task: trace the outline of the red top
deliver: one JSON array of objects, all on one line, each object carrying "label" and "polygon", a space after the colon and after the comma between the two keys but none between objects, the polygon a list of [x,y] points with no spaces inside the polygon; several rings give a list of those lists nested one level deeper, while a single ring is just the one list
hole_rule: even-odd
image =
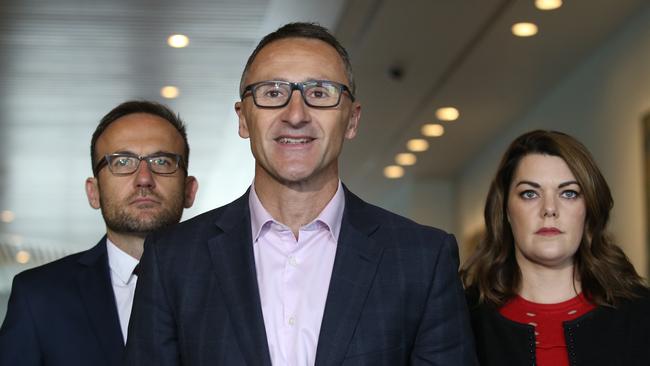
[{"label": "red top", "polygon": [[536,339],[536,364],[540,366],[550,365],[555,366],[568,366],[569,362],[564,333],[563,322],[575,319],[591,311],[595,306],[590,303],[581,294],[571,299],[557,304],[544,304],[534,303],[517,296],[504,305],[499,311],[505,317],[513,321],[534,326]]}]

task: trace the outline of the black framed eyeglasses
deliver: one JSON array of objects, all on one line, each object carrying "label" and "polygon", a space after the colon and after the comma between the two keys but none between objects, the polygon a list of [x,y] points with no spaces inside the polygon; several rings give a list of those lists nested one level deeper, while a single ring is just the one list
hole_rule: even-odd
[{"label": "black framed eyeglasses", "polygon": [[291,99],[294,90],[299,90],[306,105],[315,108],[330,108],[335,107],[340,103],[341,95],[346,91],[350,98],[354,103],[355,97],[346,85],[337,82],[325,80],[310,80],[302,82],[272,81],[263,81],[251,84],[245,87],[240,96],[242,100],[250,93],[256,106],[263,108],[281,108],[287,105]]},{"label": "black framed eyeglasses", "polygon": [[149,169],[152,173],[164,175],[169,175],[175,173],[179,167],[185,169],[183,160],[181,156],[177,154],[161,152],[141,157],[132,153],[117,153],[105,155],[96,165],[93,173],[96,175],[107,165],[112,174],[120,176],[130,175],[138,170],[141,161],[146,161]]}]

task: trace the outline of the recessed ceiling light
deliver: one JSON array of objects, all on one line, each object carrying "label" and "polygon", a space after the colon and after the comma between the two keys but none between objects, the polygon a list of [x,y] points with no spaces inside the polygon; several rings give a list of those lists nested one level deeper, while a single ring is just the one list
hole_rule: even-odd
[{"label": "recessed ceiling light", "polygon": [[396,155],[395,160],[396,163],[403,166],[409,166],[413,165],[417,162],[417,158],[415,154],[409,153],[401,153]]},{"label": "recessed ceiling light", "polygon": [[179,95],[179,90],[177,87],[173,86],[166,86],[161,89],[160,93],[162,97],[169,99],[173,99],[178,97]]},{"label": "recessed ceiling light", "polygon": [[15,220],[15,214],[11,211],[7,210],[3,210],[5,211],[0,212],[0,221],[4,222],[5,223],[9,223]]},{"label": "recessed ceiling light", "polygon": [[458,119],[459,117],[459,110],[453,107],[444,107],[436,110],[436,116],[439,120],[444,121],[454,121]]},{"label": "recessed ceiling light", "polygon": [[533,36],[538,33],[538,27],[534,23],[526,22],[521,22],[513,25],[511,29],[513,34],[516,36],[521,37],[528,37]]},{"label": "recessed ceiling light", "polygon": [[186,47],[189,43],[189,39],[187,36],[180,34],[175,34],[168,37],[167,42],[170,47],[177,48],[182,48]]},{"label": "recessed ceiling light", "polygon": [[562,0],[535,0],[535,5],[538,9],[543,10],[553,10],[558,8],[562,6],[563,2]]},{"label": "recessed ceiling light", "polygon": [[410,151],[415,152],[419,152],[426,151],[429,147],[429,146],[428,142],[424,139],[412,139],[407,142],[407,149]]},{"label": "recessed ceiling light", "polygon": [[389,165],[384,168],[384,175],[386,178],[393,179],[401,178],[404,174],[404,170],[401,166],[395,165]]},{"label": "recessed ceiling light", "polygon": [[21,250],[16,253],[15,258],[16,262],[21,263],[19,264],[24,264],[28,263],[31,257],[31,256],[29,252],[24,250]]},{"label": "recessed ceiling light", "polygon": [[422,135],[429,137],[439,137],[443,135],[444,133],[444,127],[440,124],[426,124],[422,126],[421,131]]}]

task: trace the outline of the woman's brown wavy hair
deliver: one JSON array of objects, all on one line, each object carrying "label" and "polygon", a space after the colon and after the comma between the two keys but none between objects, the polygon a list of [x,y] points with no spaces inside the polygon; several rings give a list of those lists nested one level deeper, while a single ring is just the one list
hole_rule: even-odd
[{"label": "woman's brown wavy hair", "polygon": [[506,213],[508,194],[513,176],[520,160],[525,156],[531,154],[542,154],[560,157],[564,160],[580,185],[586,208],[586,219],[583,237],[574,258],[575,264],[575,274],[580,280],[583,293],[592,303],[599,305],[616,306],[620,300],[634,298],[646,285],[623,252],[607,235],[606,228],[613,202],[610,190],[603,176],[586,147],[574,138],[566,134],[555,131],[536,130],[527,133],[514,140],[504,154],[489,190],[484,211],[486,230],[485,236],[475,251],[465,263],[460,272],[465,288],[478,290],[480,302],[485,302],[498,307],[517,294],[520,287],[521,273],[515,259],[513,234]]}]

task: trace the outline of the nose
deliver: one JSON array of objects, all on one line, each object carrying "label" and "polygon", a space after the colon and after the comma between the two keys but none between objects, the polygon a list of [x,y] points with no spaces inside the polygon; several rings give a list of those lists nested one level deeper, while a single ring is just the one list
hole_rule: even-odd
[{"label": "nose", "polygon": [[545,218],[557,218],[558,216],[557,204],[555,198],[551,196],[552,197],[547,196],[544,200],[544,204],[542,210],[542,216]]},{"label": "nose", "polygon": [[155,187],[155,180],[146,160],[141,160],[139,166],[135,173],[135,183],[136,187],[141,188],[151,188]]},{"label": "nose", "polygon": [[304,101],[300,90],[293,90],[292,93],[291,98],[288,104],[284,109],[283,114],[283,121],[295,127],[299,127],[299,126],[309,122],[310,118],[309,113],[307,109],[309,108]]}]

